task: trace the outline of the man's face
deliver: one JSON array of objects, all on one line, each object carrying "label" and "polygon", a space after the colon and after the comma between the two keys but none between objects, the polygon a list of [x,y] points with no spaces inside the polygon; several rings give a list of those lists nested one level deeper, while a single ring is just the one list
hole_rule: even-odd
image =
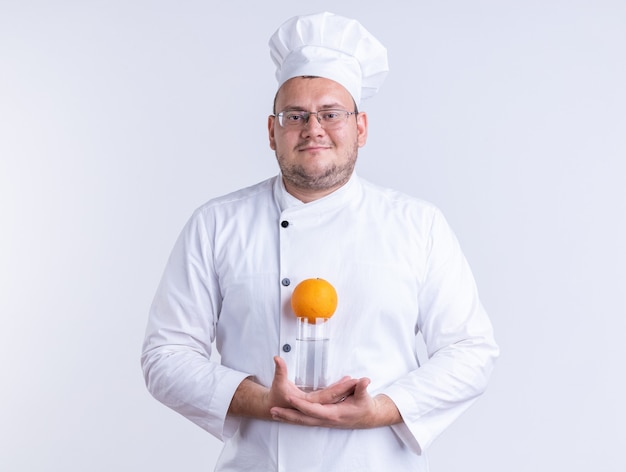
[{"label": "man's face", "polygon": [[[311,200],[328,194],[345,184],[352,174],[356,161],[359,147],[365,144],[367,136],[367,118],[364,112],[357,115],[351,115],[337,128],[325,129],[314,115],[310,116],[307,124],[300,126],[281,126],[276,116],[270,116],[268,122],[270,146],[275,151],[287,190],[298,197],[309,195]],[[327,109],[338,109],[354,112],[354,102],[348,91],[338,83],[328,79],[296,77],[287,81],[280,89],[276,98],[276,113],[287,111],[302,111],[315,112]]]}]

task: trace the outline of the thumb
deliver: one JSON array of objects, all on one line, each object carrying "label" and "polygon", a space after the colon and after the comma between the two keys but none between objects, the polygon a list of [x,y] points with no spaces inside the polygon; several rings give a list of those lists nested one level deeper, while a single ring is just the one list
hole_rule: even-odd
[{"label": "thumb", "polygon": [[272,359],[274,359],[275,366],[275,370],[274,377],[284,379],[282,378],[287,378],[287,367],[285,361],[280,356],[276,356]]},{"label": "thumb", "polygon": [[371,382],[370,378],[365,377],[359,379],[355,387],[354,394],[355,399],[357,400],[362,397],[367,396],[369,395],[367,391],[367,388]]}]

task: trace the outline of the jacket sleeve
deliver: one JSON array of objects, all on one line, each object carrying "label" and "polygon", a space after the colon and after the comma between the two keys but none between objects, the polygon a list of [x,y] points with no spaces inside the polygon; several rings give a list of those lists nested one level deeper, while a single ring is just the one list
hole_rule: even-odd
[{"label": "jacket sleeve", "polygon": [[150,310],[141,359],[141,363],[147,388],[156,399],[189,419],[219,439],[231,437],[238,426],[238,420],[227,416],[228,407],[237,387],[248,374],[227,368],[211,360],[211,346],[215,338],[218,315],[221,307],[221,294],[213,263],[213,253],[210,243],[208,226],[204,216],[200,211],[196,211],[183,230],[176,243],[170,256]]},{"label": "jacket sleeve", "polygon": [[437,210],[433,217],[428,243],[428,254],[426,268],[419,295],[419,309],[418,326],[425,343],[429,359],[422,365],[383,390],[394,402],[402,415],[403,423],[393,426],[394,430],[418,455],[472,404],[485,389],[499,353],[499,349],[494,340],[492,326],[480,301],[473,276],[456,238],[442,215]]}]

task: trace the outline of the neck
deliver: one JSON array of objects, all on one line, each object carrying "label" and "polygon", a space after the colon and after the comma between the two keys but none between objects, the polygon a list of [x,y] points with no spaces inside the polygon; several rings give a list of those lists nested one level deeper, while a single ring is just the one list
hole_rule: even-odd
[{"label": "neck", "polygon": [[283,177],[283,183],[288,193],[299,200],[304,203],[309,203],[322,198],[334,192],[346,184],[349,179],[334,186],[329,188],[320,189],[300,188],[286,181]]}]

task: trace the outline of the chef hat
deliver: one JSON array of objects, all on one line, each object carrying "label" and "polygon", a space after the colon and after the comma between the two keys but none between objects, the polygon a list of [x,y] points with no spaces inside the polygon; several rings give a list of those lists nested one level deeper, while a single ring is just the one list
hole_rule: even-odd
[{"label": "chef hat", "polygon": [[301,76],[316,76],[331,79],[344,86],[350,93],[357,104],[363,99],[375,95],[384,80],[388,71],[387,54],[386,48],[357,21],[326,12],[316,14],[294,17],[283,23],[273,35],[269,42],[271,57],[276,66],[276,77],[280,88],[290,78]]}]

